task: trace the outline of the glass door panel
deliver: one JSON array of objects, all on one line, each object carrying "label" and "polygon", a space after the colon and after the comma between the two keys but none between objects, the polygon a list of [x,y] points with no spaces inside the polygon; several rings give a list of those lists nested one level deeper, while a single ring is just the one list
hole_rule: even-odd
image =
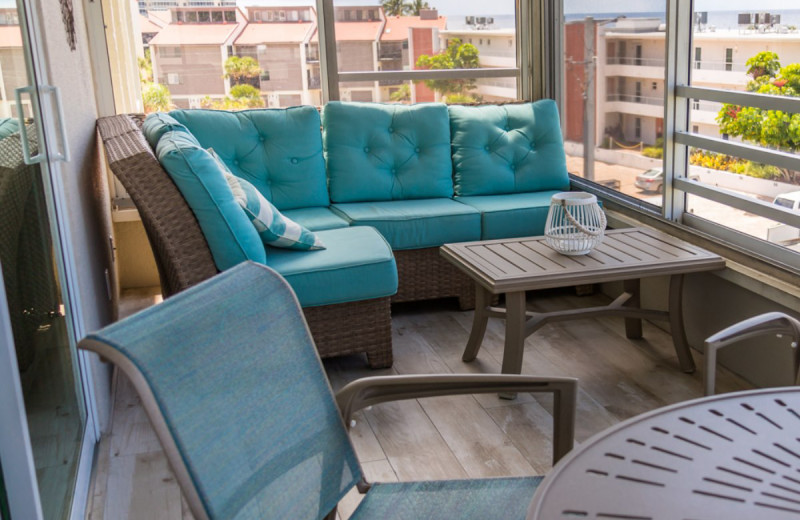
[{"label": "glass door panel", "polygon": [[17,361],[44,519],[69,518],[86,420],[77,361],[61,283],[62,261],[52,219],[52,195],[46,160],[32,165],[30,158],[45,157],[35,89],[25,88],[36,83],[31,71],[25,31],[21,28],[17,9],[0,9],[0,33],[7,45],[0,49],[0,257]]}]

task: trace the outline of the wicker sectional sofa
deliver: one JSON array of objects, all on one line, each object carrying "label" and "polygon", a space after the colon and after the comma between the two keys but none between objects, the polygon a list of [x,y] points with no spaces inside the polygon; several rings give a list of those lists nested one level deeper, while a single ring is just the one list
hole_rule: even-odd
[{"label": "wicker sectional sofa", "polygon": [[[557,112],[552,100],[533,103],[466,107],[427,103],[413,106],[330,102],[320,114],[312,107],[234,112],[180,110],[148,117],[143,129],[141,116],[120,115],[99,120],[98,127],[113,172],[128,191],[140,213],[156,256],[165,295],[173,294],[241,261],[250,260],[268,264],[286,277],[297,294],[322,357],[365,352],[372,368],[392,365],[390,303],[457,296],[463,309],[474,307],[474,288],[468,278],[438,256],[438,247],[445,243],[542,234],[551,194],[570,188]],[[248,181],[285,216],[315,232],[329,248],[324,251],[290,251],[263,245],[245,218],[225,213],[225,192],[217,187],[207,149],[212,149],[224,169]],[[179,158],[180,168],[169,162]]]}]

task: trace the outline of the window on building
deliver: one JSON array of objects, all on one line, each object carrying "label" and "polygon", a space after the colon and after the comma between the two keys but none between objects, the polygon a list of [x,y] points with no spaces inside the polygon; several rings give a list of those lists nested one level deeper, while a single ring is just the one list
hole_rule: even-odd
[{"label": "window on building", "polygon": [[253,12],[253,20],[257,22],[260,22],[262,19],[262,15],[261,11],[257,11],[259,10]]},{"label": "window on building", "polygon": [[198,22],[201,23],[206,23],[210,22],[211,18],[210,17],[210,13],[207,11],[200,11],[197,13],[198,17]]},{"label": "window on building", "polygon": [[733,67],[733,48],[726,48],[725,51],[725,70],[728,71],[732,71]]},{"label": "window on building", "polygon": [[634,99],[637,103],[641,103],[642,101],[642,85],[641,81],[637,81],[635,84],[635,94]]},{"label": "window on building", "polygon": [[175,14],[175,21],[180,23],[184,21],[184,13],[181,11],[176,11]]},{"label": "window on building", "polygon": [[186,22],[189,23],[197,23],[198,19],[198,16],[196,11],[189,11],[185,13]]},{"label": "window on building", "polygon": [[702,57],[702,48],[700,47],[695,47],[695,53],[694,58],[695,64],[694,64],[696,69],[701,69]]},{"label": "window on building", "polygon": [[212,11],[211,14],[211,21],[214,23],[222,23],[223,21],[223,15],[222,11]]},{"label": "window on building", "polygon": [[224,18],[226,22],[235,22],[236,20],[236,12],[233,10],[228,10],[224,11]]},{"label": "window on building", "polygon": [[636,139],[641,139],[642,135],[642,122],[641,118],[638,117],[634,119],[634,135]]}]

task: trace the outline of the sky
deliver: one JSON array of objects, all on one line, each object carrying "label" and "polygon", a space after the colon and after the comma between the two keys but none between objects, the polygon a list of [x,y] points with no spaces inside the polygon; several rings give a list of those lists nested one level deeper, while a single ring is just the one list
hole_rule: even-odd
[{"label": "sky", "polygon": [[[666,0],[563,0],[565,13],[570,14],[577,13],[664,12],[666,8]],[[494,0],[490,2],[486,0],[427,0],[432,7],[436,7],[441,14],[448,15],[456,14],[463,15],[494,15],[514,13],[514,0]],[[795,7],[794,0],[727,0],[695,0],[695,11],[730,10],[747,12],[794,9],[800,9],[800,1]],[[316,0],[238,0],[239,5],[314,5]],[[334,5],[378,5],[380,0],[334,0]]]}]

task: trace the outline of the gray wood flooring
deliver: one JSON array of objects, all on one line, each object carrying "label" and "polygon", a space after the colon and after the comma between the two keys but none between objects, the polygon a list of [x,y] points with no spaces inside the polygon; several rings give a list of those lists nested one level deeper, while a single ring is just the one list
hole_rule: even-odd
[{"label": "gray wood flooring", "polygon": [[[551,401],[545,397],[522,394],[514,401],[501,400],[495,395],[464,396],[413,400],[381,405],[358,413],[350,435],[368,479],[384,481],[545,474],[551,467]],[[702,355],[694,352],[699,371],[691,375],[680,373],[669,333],[649,323],[644,324],[644,340],[626,339],[623,320],[607,318],[549,324],[526,340],[522,373],[537,375],[571,376],[579,378],[576,442],[581,443],[590,436],[629,417],[668,404],[701,396]],[[149,519],[166,520],[191,518],[139,401],[128,382],[121,376],[115,378],[115,396],[112,429],[99,446],[88,517],[92,520]],[[446,373],[498,373],[502,362],[503,322],[491,319],[478,359],[468,365],[460,360],[471,323],[472,313],[459,311],[454,302],[441,301],[399,305],[393,308],[394,367],[386,370],[371,371],[360,356],[336,358],[324,361],[334,390],[359,377],[386,374]],[[528,308],[541,311],[605,304],[610,300],[599,294],[578,297],[570,289],[529,293]],[[718,376],[718,392],[750,388],[748,384],[723,370]],[[355,489],[340,503],[339,518],[347,519],[360,501]],[[140,291],[128,295],[128,311],[153,302],[152,296]]]}]

